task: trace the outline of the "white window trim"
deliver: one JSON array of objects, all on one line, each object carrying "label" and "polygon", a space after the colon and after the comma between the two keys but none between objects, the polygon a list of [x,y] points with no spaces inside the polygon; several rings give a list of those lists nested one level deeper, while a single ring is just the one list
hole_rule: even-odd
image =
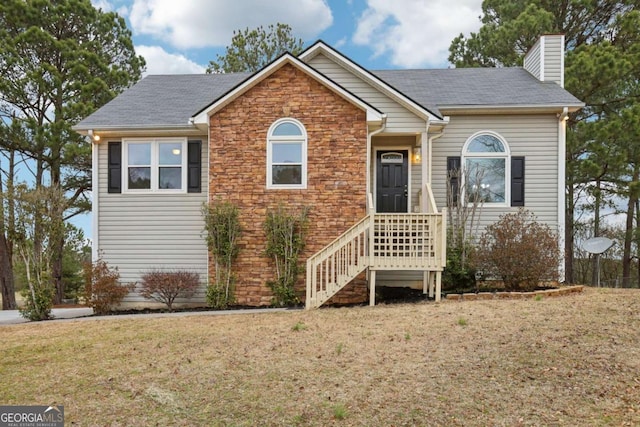
[{"label": "white window trim", "polygon": [[[494,207],[507,207],[511,206],[511,197],[510,193],[511,187],[511,151],[506,139],[496,132],[487,130],[483,130],[475,133],[468,138],[463,147],[461,155],[461,166],[462,172],[461,183],[464,183],[466,189],[466,159],[485,158],[505,158],[505,202],[483,202],[483,206]],[[492,152],[467,154],[468,147],[475,138],[484,135],[488,135],[497,138],[503,145],[506,150],[502,153],[496,153]],[[466,194],[461,195],[466,201],[467,197]]]},{"label": "white window trim", "polygon": [[[180,194],[187,193],[187,138],[178,137],[178,138],[169,137],[165,138],[131,138],[123,139],[122,158],[122,194],[154,194],[158,193],[167,194]],[[159,143],[166,143],[168,142],[180,143],[182,152],[181,173],[181,181],[182,187],[179,189],[161,189],[158,187],[159,163]],[[143,143],[150,143],[151,147],[151,189],[128,189],[128,171],[129,167],[128,156],[128,148],[129,144],[140,144]]]},{"label": "white window trim", "polygon": [[[267,136],[266,186],[267,189],[307,189],[307,169],[308,165],[307,158],[307,143],[308,139],[306,129],[302,123],[295,119],[291,118],[281,118],[274,122],[269,128]],[[297,143],[302,143],[301,184],[272,184],[273,156],[273,145],[280,143]],[[285,122],[291,123],[297,126],[302,132],[302,136],[275,136],[272,134],[276,127]]]}]

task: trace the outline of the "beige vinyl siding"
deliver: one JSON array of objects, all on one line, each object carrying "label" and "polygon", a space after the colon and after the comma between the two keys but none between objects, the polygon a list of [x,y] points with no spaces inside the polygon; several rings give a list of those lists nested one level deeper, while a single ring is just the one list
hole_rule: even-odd
[{"label": "beige vinyl siding", "polygon": [[414,164],[411,160],[413,156],[410,151],[410,166],[411,170],[410,179],[411,203],[410,212],[420,212],[420,208],[419,201],[421,186],[422,174],[422,169],[421,164]]},{"label": "beige vinyl siding", "polygon": [[[107,189],[107,143],[118,139],[108,139],[98,146],[99,209],[98,240],[100,256],[113,267],[118,267],[122,282],[139,282],[141,273],[153,268],[166,269],[184,269],[196,272],[200,275],[202,287],[189,302],[204,301],[204,291],[207,280],[208,260],[207,247],[201,235],[204,225],[201,213],[202,203],[206,201],[208,192],[207,136],[193,138],[202,140],[202,193],[168,194],[108,194]],[[141,297],[134,291],[125,298],[125,303],[150,302]]]},{"label": "beige vinyl siding", "polygon": [[560,85],[562,85],[562,58],[563,56],[562,35],[548,35],[544,37],[545,48],[544,59],[544,81],[555,82]]},{"label": "beige vinyl siding", "polygon": [[387,123],[385,133],[420,132],[426,130],[426,125],[425,121],[408,110],[357,76],[348,71],[322,54],[317,54],[308,64],[340,85],[375,107],[387,115]]},{"label": "beige vinyl siding", "polygon": [[542,80],[541,69],[541,39],[538,40],[525,57],[523,67],[530,73],[539,80]]},{"label": "beige vinyl siding", "polygon": [[[446,160],[448,156],[461,156],[461,150],[469,137],[478,131],[493,131],[501,135],[509,145],[512,156],[525,156],[525,208],[533,212],[540,220],[556,230],[558,225],[558,120],[555,114],[541,115],[466,116],[452,116],[443,136],[433,143],[433,191],[439,208],[446,205]],[[487,205],[482,207],[481,220],[481,228],[496,221],[502,213],[518,210],[511,207],[495,207]]]}]

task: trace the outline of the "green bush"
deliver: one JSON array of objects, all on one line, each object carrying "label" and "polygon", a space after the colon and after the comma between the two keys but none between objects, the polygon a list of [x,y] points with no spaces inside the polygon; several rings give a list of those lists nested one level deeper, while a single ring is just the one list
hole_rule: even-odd
[{"label": "green bush", "polygon": [[32,288],[28,287],[23,289],[21,292],[24,302],[23,306],[19,308],[20,315],[23,317],[32,321],[37,321],[46,320],[52,318],[51,311],[53,305],[54,289],[52,285],[44,285],[40,286],[34,285]]},{"label": "green bush", "polygon": [[214,263],[214,275],[212,283],[207,287],[206,298],[209,306],[218,309],[224,309],[234,302],[235,276],[232,271],[233,263],[237,259],[239,252],[238,240],[241,233],[238,207],[229,202],[221,202],[219,199],[209,205],[204,204],[202,210],[205,222],[206,242]]},{"label": "green bush", "polygon": [[266,282],[274,294],[272,304],[279,306],[290,306],[300,303],[295,291],[295,284],[299,275],[303,270],[299,264],[299,256],[304,248],[308,223],[308,208],[304,207],[297,213],[287,211],[282,205],[277,208],[268,210],[264,228],[267,240],[266,255],[273,259],[276,271],[276,280]]},{"label": "green bush", "polygon": [[122,285],[119,281],[120,275],[117,268],[110,268],[106,261],[99,259],[93,263],[85,263],[83,268],[84,280],[84,297],[86,305],[92,308],[96,314],[103,315],[108,313],[116,306],[121,303],[125,296],[134,289],[135,284]]},{"label": "green bush", "polygon": [[[447,247],[447,263],[442,275],[442,284],[443,290],[449,291],[456,290],[464,291],[476,288],[476,270],[474,265],[470,261],[468,256],[464,257],[463,252],[463,248],[457,247]],[[465,250],[468,255],[473,250],[469,244]]]},{"label": "green bush", "polygon": [[559,264],[561,256],[557,236],[547,225],[537,222],[535,216],[525,209],[521,209],[516,212],[502,215],[497,222],[487,227],[481,237],[477,253],[478,267],[485,276],[498,278],[502,280],[507,291],[531,291],[546,281],[557,281],[559,276]]}]

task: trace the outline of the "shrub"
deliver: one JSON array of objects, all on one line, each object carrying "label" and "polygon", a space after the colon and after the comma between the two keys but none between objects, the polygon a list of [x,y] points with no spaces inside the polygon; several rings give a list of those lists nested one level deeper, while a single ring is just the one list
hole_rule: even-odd
[{"label": "shrub", "polygon": [[300,302],[295,292],[295,284],[302,269],[299,265],[299,256],[304,248],[308,223],[308,214],[309,210],[306,206],[298,213],[287,212],[283,206],[279,206],[276,210],[268,210],[264,228],[267,240],[266,247],[266,255],[273,259],[276,270],[276,280],[267,282],[268,286],[272,289],[274,296],[272,301],[274,305],[283,306],[295,305]]},{"label": "shrub", "polygon": [[24,302],[23,306],[19,308],[20,315],[25,318],[32,321],[38,321],[51,319],[51,309],[53,304],[54,290],[52,285],[43,284],[39,285],[31,284],[31,286],[24,288],[21,292]]},{"label": "shrub", "polygon": [[466,244],[464,248],[457,246],[447,248],[447,261],[446,266],[442,274],[442,288],[447,291],[456,290],[466,291],[475,287],[477,291],[476,276],[475,278],[476,271],[475,267],[471,261],[469,256],[474,250],[472,244]]},{"label": "shrub", "polygon": [[140,294],[147,299],[152,299],[167,305],[169,311],[173,311],[173,303],[177,297],[189,298],[193,295],[199,284],[199,276],[197,273],[184,270],[166,271],[156,270],[152,270],[142,275]]},{"label": "shrub", "polygon": [[529,291],[535,289],[541,282],[558,280],[558,271],[560,259],[560,253],[557,236],[548,226],[537,222],[535,217],[531,212],[521,209],[516,212],[502,215],[499,221],[487,227],[485,232],[481,236],[477,254],[478,266],[485,275],[499,277],[503,282],[507,291]]},{"label": "shrub", "polygon": [[213,308],[224,309],[234,301],[234,291],[235,277],[232,271],[232,266],[239,253],[238,241],[241,231],[238,207],[228,202],[222,202],[218,200],[210,205],[204,204],[202,210],[205,221],[206,242],[214,264],[214,275],[213,282],[207,288],[206,297],[208,305]]},{"label": "shrub", "polygon": [[123,285],[119,283],[120,275],[117,268],[111,268],[103,259],[99,259],[93,263],[85,263],[83,268],[84,282],[84,298],[87,305],[93,308],[94,313],[101,315],[109,313],[113,307],[121,303],[124,298],[135,286],[134,284]]}]

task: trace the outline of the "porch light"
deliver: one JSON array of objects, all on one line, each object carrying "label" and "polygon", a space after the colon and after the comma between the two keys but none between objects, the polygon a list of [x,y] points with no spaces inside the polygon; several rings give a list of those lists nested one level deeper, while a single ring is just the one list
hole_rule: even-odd
[{"label": "porch light", "polygon": [[88,135],[94,142],[98,142],[100,141],[100,137],[99,135],[94,133],[92,128],[88,130]]},{"label": "porch light", "polygon": [[413,163],[418,164],[421,162],[421,147],[414,147],[412,151]]}]

